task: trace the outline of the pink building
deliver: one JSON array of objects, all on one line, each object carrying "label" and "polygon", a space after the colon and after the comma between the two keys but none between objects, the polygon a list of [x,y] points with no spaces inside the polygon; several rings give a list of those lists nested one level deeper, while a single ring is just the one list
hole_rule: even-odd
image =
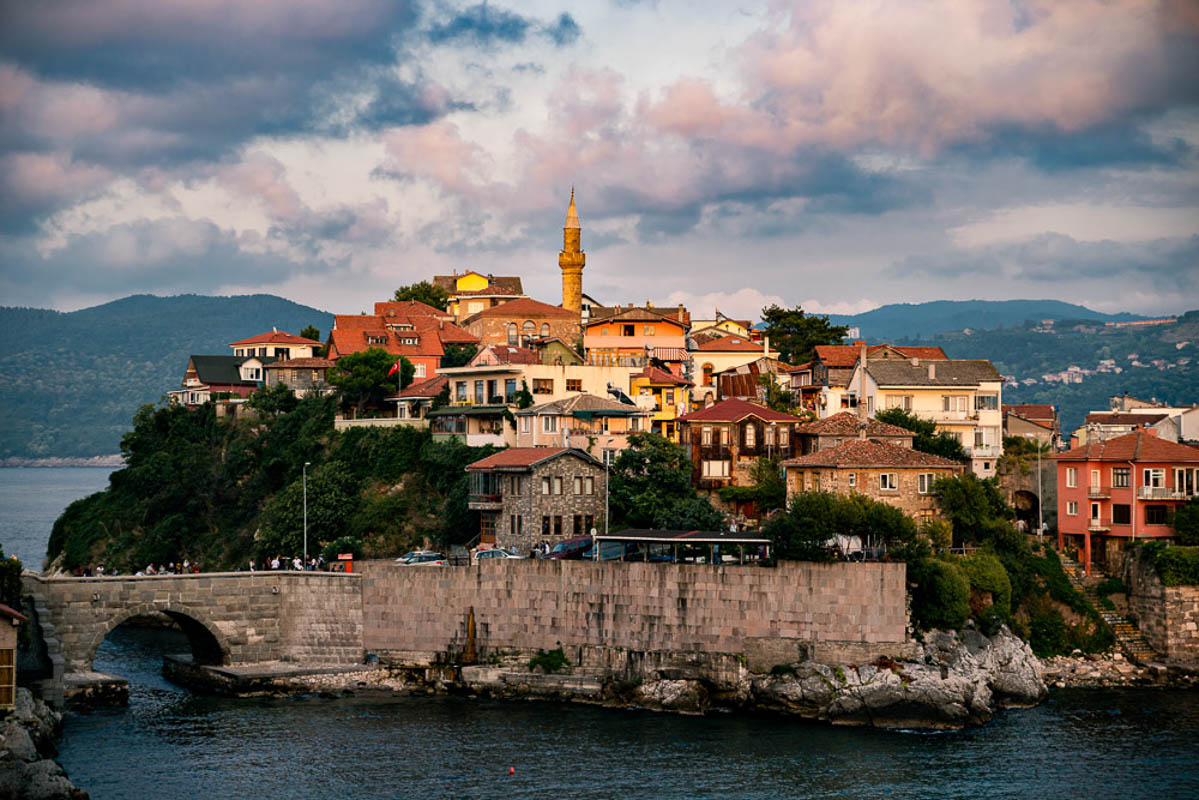
[{"label": "pink building", "polygon": [[1126,435],[1077,447],[1052,457],[1057,460],[1059,549],[1069,542],[1078,545],[1081,561],[1090,575],[1093,560],[1112,568],[1118,565],[1121,554],[1130,541],[1167,538],[1175,535],[1170,523],[1173,510],[1199,493],[1199,449],[1160,439],[1152,429],[1142,429]]}]

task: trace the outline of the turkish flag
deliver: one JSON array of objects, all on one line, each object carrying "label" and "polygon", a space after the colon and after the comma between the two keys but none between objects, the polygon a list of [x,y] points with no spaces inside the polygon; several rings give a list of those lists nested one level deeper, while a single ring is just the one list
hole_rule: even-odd
[{"label": "turkish flag", "polygon": [[387,374],[389,377],[399,371],[401,362],[402,361],[398,360],[393,365]]}]

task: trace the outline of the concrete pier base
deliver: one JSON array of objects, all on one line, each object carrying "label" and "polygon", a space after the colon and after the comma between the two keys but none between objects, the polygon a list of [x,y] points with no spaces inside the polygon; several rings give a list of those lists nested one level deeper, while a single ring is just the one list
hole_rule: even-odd
[{"label": "concrete pier base", "polygon": [[125,679],[109,674],[92,671],[65,674],[63,678],[63,701],[67,707],[77,710],[128,705],[129,696],[129,683]]}]

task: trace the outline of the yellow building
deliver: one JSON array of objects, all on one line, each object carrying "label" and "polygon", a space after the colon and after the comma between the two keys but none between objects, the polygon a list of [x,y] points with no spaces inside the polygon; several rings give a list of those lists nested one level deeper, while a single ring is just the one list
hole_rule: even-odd
[{"label": "yellow building", "polygon": [[651,430],[675,442],[679,442],[679,429],[676,420],[691,411],[690,390],[692,382],[656,367],[647,366],[644,371],[630,377],[630,395],[638,406],[654,412],[651,421]]},{"label": "yellow building", "polygon": [[471,269],[461,274],[456,273],[448,276],[434,276],[434,284],[449,294],[447,312],[453,315],[455,322],[511,300],[524,298],[521,279],[515,276],[502,276],[484,275]]}]

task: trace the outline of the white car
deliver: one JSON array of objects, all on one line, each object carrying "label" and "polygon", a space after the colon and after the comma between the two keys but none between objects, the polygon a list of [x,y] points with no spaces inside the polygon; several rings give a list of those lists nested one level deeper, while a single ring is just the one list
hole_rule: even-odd
[{"label": "white car", "polygon": [[525,559],[525,556],[517,555],[511,553],[505,550],[497,548],[477,551],[473,557],[473,561],[477,562],[483,560],[521,559]]},{"label": "white car", "polygon": [[446,558],[441,552],[427,551],[413,551],[397,559],[395,563],[411,566],[436,566],[448,563]]}]

